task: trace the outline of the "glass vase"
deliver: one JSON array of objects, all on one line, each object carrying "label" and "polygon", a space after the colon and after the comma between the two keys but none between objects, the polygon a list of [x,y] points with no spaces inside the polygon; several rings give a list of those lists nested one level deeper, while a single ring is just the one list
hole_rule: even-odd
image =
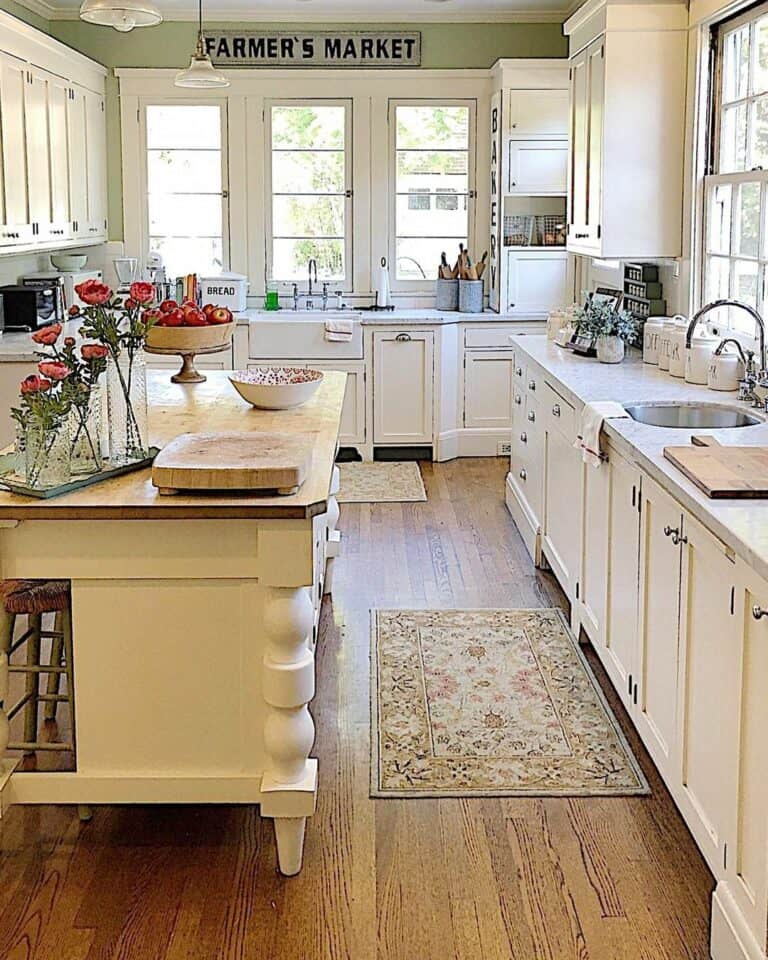
[{"label": "glass vase", "polygon": [[26,478],[26,427],[17,422],[16,425],[16,434],[14,450],[14,471],[17,477],[24,479]]},{"label": "glass vase", "polygon": [[101,444],[101,386],[97,384],[91,388],[85,401],[74,403],[70,414],[71,457],[71,472],[73,476],[84,476],[99,472],[102,467]]},{"label": "glass vase", "polygon": [[109,458],[115,465],[122,465],[145,459],[148,455],[148,419],[146,377],[146,363],[143,350],[123,350],[117,359],[109,358],[107,368],[107,388],[109,435]]},{"label": "glass vase", "polygon": [[70,421],[65,418],[58,426],[46,429],[38,423],[28,423],[25,429],[25,477],[27,486],[38,489],[45,489],[66,484],[71,479],[71,444]]}]

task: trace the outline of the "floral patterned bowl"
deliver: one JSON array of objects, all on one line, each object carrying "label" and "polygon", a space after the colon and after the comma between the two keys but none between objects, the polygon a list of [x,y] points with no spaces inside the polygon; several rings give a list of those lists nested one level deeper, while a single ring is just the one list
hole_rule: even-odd
[{"label": "floral patterned bowl", "polygon": [[229,379],[242,398],[255,407],[274,410],[295,407],[305,403],[316,391],[323,379],[324,374],[320,371],[303,368],[289,367],[257,367],[244,371],[239,371],[232,374]]}]

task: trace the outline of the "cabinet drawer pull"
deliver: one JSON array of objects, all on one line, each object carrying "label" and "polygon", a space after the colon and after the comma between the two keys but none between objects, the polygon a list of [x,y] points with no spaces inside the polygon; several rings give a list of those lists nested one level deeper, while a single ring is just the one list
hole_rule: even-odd
[{"label": "cabinet drawer pull", "polygon": [[527,473],[525,469],[521,469],[519,473],[519,476],[521,480],[525,481],[527,478]]},{"label": "cabinet drawer pull", "polygon": [[527,443],[527,434],[528,433],[524,432],[520,434],[520,439],[522,443]]},{"label": "cabinet drawer pull", "polygon": [[752,609],[752,614],[755,620],[759,620],[764,617],[768,617],[768,610],[764,609],[758,605],[754,605]]},{"label": "cabinet drawer pull", "polygon": [[535,422],[535,412],[533,411],[529,411],[527,415],[527,419],[531,422]]},{"label": "cabinet drawer pull", "polygon": [[407,333],[401,333],[396,335],[395,340],[399,342],[411,342],[411,336]]},{"label": "cabinet drawer pull", "polygon": [[534,391],[535,391],[536,387],[536,383],[535,380],[529,380],[528,385],[529,390]]},{"label": "cabinet drawer pull", "polygon": [[552,408],[552,412],[555,417],[560,417],[561,415],[561,409],[559,405],[560,404],[554,404]]},{"label": "cabinet drawer pull", "polygon": [[517,367],[515,370],[515,372],[516,376],[521,377],[522,375],[522,369],[521,367]]},{"label": "cabinet drawer pull", "polygon": [[514,401],[516,405],[521,405],[522,401],[522,400],[521,396],[517,395],[515,397],[515,401]]}]

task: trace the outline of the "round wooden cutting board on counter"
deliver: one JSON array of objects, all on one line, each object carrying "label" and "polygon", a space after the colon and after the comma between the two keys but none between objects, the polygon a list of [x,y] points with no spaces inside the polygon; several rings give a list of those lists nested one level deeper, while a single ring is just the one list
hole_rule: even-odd
[{"label": "round wooden cutting board on counter", "polygon": [[174,494],[181,490],[190,491],[236,490],[241,491],[268,490],[287,495],[295,493],[306,478],[311,463],[313,440],[312,436],[253,432],[211,433],[182,434],[169,443],[157,456],[152,467],[152,482],[161,494]]}]

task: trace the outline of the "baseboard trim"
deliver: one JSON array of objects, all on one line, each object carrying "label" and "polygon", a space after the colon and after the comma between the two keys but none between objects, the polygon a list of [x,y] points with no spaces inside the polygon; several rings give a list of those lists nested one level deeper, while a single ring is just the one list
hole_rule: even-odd
[{"label": "baseboard trim", "polygon": [[518,490],[512,475],[508,472],[506,480],[505,501],[510,514],[517,527],[526,548],[535,566],[540,566],[542,560],[540,527],[537,520],[530,510],[524,498]]},{"label": "baseboard trim", "polygon": [[727,882],[719,881],[712,897],[711,932],[710,953],[713,960],[766,960],[766,953],[759,945],[751,932],[732,895]]},{"label": "baseboard trim", "polygon": [[503,456],[498,453],[498,446],[500,442],[509,443],[511,439],[511,429],[471,428],[463,428],[443,432],[438,435],[435,451],[435,458],[437,462],[443,462],[460,457],[488,457]]}]

